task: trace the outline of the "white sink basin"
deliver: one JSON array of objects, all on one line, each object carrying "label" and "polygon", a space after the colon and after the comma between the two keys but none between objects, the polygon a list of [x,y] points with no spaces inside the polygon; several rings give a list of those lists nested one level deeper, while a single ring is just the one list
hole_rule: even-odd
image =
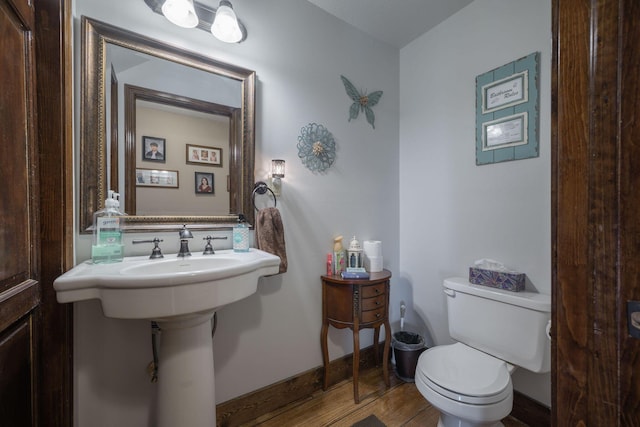
[{"label": "white sink basin", "polygon": [[56,279],[54,283],[58,301],[62,303],[100,299],[105,317],[124,319],[147,319],[157,321],[162,333],[159,352],[157,419],[159,427],[189,426],[194,427],[210,427],[216,425],[213,350],[211,335],[211,319],[216,309],[247,297],[256,292],[259,277],[279,273],[280,257],[252,248],[249,252],[237,253],[230,250],[222,250],[213,255],[194,255],[183,259],[170,254],[161,259],[152,260],[147,257],[129,257],[117,264],[94,264],[90,261],[82,263]]},{"label": "white sink basin", "polygon": [[199,274],[206,274],[216,271],[220,273],[235,266],[241,266],[242,262],[238,257],[221,257],[203,256],[196,258],[192,257],[155,260],[153,264],[147,263],[140,263],[136,265],[130,265],[121,270],[121,274],[126,276],[141,277],[153,277],[157,280],[166,277],[167,274],[193,276]]},{"label": "white sink basin", "polygon": [[94,264],[90,260],[80,264],[56,279],[54,283],[58,302],[63,303],[99,299],[105,316],[114,318],[159,320],[211,311],[244,298],[256,292],[259,277],[278,273],[280,258],[274,255],[253,248],[248,252],[238,253],[231,250],[221,250],[212,255],[195,255],[181,259],[173,255],[165,255],[165,258],[152,260],[145,256],[127,257],[120,263]]}]

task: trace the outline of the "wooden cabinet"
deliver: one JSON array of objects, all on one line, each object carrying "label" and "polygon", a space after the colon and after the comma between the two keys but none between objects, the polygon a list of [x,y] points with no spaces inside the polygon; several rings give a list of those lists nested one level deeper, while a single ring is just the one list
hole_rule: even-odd
[{"label": "wooden cabinet", "polygon": [[388,363],[391,335],[388,317],[390,282],[391,272],[386,269],[381,272],[370,273],[370,278],[365,280],[361,279],[345,280],[338,276],[322,276],[322,290],[323,320],[321,334],[321,342],[324,365],[324,378],[323,387],[326,391],[328,384],[329,359],[327,338],[329,325],[339,329],[350,328],[353,332],[354,351],[353,356],[353,367],[354,401],[359,404],[358,384],[359,358],[359,330],[367,328],[374,328],[374,347],[376,362],[379,363],[378,345],[380,326],[384,326],[385,336],[383,356],[383,372],[385,383],[389,387]]}]

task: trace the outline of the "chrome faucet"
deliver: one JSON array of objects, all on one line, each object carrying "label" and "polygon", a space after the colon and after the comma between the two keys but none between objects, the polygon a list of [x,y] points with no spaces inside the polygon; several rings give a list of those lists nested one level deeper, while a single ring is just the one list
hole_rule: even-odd
[{"label": "chrome faucet", "polygon": [[186,257],[191,255],[188,244],[188,239],[194,238],[192,234],[187,228],[184,224],[183,227],[179,232],[180,242],[180,249],[177,256],[180,257]]}]

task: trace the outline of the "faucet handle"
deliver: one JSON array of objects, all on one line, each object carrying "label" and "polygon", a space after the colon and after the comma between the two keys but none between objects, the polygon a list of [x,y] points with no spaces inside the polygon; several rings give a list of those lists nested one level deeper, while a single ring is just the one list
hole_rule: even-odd
[{"label": "faucet handle", "polygon": [[211,240],[226,240],[228,236],[220,237],[213,237],[209,235],[205,237],[202,239],[207,241],[207,243],[203,252],[203,255],[210,255],[215,253],[214,250]]},{"label": "faucet handle", "polygon": [[150,256],[148,257],[151,259],[163,258],[164,257],[158,244],[164,240],[158,238],[158,237],[153,238],[155,239],[149,240],[133,240],[132,242],[133,244],[146,243],[154,243],[154,247]]},{"label": "faucet handle", "polygon": [[207,241],[203,253],[203,255],[210,255],[215,253],[212,244],[211,245],[212,236],[209,235],[205,237],[202,239]]},{"label": "faucet handle", "polygon": [[186,225],[186,223],[180,231],[179,230],[179,235],[180,239],[194,238],[190,230],[188,230]]}]

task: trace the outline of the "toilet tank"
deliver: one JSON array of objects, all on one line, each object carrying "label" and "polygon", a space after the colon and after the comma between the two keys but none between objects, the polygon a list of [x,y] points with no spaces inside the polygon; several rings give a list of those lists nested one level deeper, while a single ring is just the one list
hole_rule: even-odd
[{"label": "toilet tank", "polygon": [[443,285],[447,300],[449,331],[451,338],[512,364],[537,373],[548,372],[550,368],[550,342],[545,331],[550,320],[551,296],[529,291],[513,292],[472,284],[465,278],[456,278],[445,279]]}]

